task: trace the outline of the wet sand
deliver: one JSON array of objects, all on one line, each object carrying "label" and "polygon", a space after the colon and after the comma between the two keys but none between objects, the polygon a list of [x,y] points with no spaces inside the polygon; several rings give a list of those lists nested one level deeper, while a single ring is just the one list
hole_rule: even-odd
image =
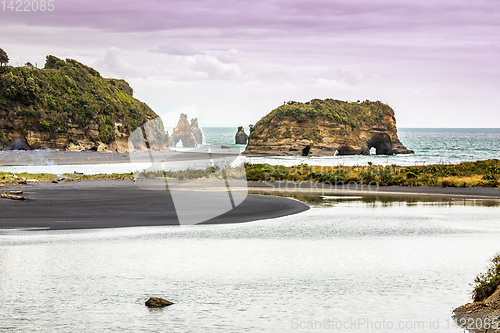
[{"label": "wet sand", "polygon": [[[92,151],[63,151],[41,150],[28,151],[16,150],[10,150],[6,151],[0,151],[0,165],[5,166],[27,166],[64,165],[99,164],[126,163],[132,162],[128,153],[111,153]],[[221,151],[221,154],[216,153],[208,154],[202,149],[194,150],[188,151],[169,151],[161,152],[157,151],[149,152],[137,152],[133,153],[132,158],[133,162],[150,162],[152,157],[157,161],[163,160],[168,161],[186,161],[213,158],[223,158],[229,155],[235,155],[234,151]]]}]

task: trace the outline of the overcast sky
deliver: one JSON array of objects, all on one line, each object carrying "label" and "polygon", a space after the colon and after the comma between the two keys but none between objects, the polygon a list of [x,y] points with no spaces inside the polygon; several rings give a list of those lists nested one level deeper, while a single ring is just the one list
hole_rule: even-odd
[{"label": "overcast sky", "polygon": [[332,98],[344,100],[380,100],[395,108],[398,127],[500,127],[500,3],[495,0],[404,0],[347,0],[343,1],[309,0],[238,1],[234,0],[184,0],[98,1],[54,0],[55,10],[51,12],[13,12],[0,8],[0,45],[10,56],[12,64],[30,62],[42,65],[47,54],[75,59],[96,68],[103,76],[126,79],[134,89],[135,97],[145,102],[158,113],[165,113],[188,107],[198,112],[201,126],[233,126],[254,124],[265,114],[288,100],[307,101],[313,98]]}]

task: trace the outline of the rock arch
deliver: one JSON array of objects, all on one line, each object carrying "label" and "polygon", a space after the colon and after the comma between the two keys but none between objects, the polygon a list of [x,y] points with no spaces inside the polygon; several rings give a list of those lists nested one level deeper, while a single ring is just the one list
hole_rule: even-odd
[{"label": "rock arch", "polygon": [[371,148],[375,148],[376,152],[376,155],[393,155],[393,148],[390,136],[386,134],[376,134],[372,136],[372,137],[367,143],[367,151],[369,156]]}]

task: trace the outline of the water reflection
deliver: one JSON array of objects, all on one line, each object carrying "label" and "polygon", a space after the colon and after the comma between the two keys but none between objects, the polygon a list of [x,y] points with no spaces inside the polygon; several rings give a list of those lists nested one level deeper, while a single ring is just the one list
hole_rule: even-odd
[{"label": "water reflection", "polygon": [[326,195],[320,195],[289,193],[274,193],[272,194],[258,193],[264,195],[270,195],[275,196],[290,197],[306,203],[314,207],[332,207],[337,205],[351,202],[354,203],[361,203],[365,207],[375,208],[392,207],[398,206],[401,207],[414,207],[435,206],[444,207],[465,206],[488,207],[500,207],[500,200],[496,199],[478,199],[434,198],[429,198],[417,196],[395,196],[379,195],[365,196],[339,195],[332,196]]}]

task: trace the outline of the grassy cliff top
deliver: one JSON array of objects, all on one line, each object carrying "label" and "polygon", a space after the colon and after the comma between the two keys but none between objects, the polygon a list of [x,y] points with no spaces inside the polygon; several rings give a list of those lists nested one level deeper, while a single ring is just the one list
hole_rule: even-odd
[{"label": "grassy cliff top", "polygon": [[155,113],[145,104],[133,98],[133,89],[123,80],[103,78],[98,71],[74,60],[70,59],[63,60],[49,55],[46,59],[46,63],[44,69],[36,69],[28,63],[25,67],[5,66],[0,71],[0,142],[4,134],[15,128],[53,133],[65,133],[71,125],[85,127],[92,123],[98,124],[99,134],[93,140],[108,143],[114,140],[114,130],[115,123],[121,123],[120,132],[128,134],[151,118],[156,117]]},{"label": "grassy cliff top", "polygon": [[[359,102],[348,102],[339,100],[329,99],[321,100],[317,98],[305,103],[290,101],[280,106],[272,111],[258,122],[253,129],[258,130],[264,127],[272,126],[283,121],[298,122],[298,123],[315,122],[319,120],[336,123],[353,128],[364,126],[373,126],[382,125],[390,129],[394,127],[393,123],[394,119],[394,110],[386,104],[378,101],[374,102],[370,101]],[[384,120],[388,115],[392,121],[388,122]]]}]

